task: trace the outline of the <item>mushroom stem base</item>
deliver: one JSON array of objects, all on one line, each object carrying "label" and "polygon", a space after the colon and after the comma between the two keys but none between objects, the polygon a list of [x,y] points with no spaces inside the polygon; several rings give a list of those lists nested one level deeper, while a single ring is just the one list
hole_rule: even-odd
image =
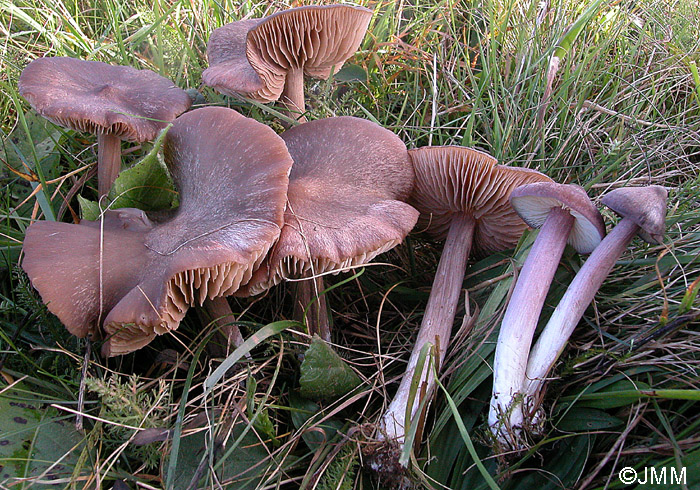
[{"label": "mushroom stem base", "polygon": [[523,413],[520,405],[514,407],[510,406],[516,402],[522,387],[532,340],[542,308],[574,222],[574,217],[563,208],[553,208],[544,222],[521,270],[502,321],[495,353],[493,390],[488,422],[495,436],[503,444],[517,446],[517,442],[511,441],[515,430],[523,424]]},{"label": "mushroom stem base", "polygon": [[405,372],[397,392],[382,419],[382,437],[403,444],[406,430],[406,416],[413,420],[421,403],[419,399],[413,400],[410,414],[406,414],[414,375],[419,377],[416,399],[421,392],[429,396],[435,384],[435,380],[429,367],[430,363],[426,361],[423,370],[419,375],[415,372],[422,348],[428,343],[432,343],[436,348],[438,365],[436,372],[444,360],[450,338],[472,241],[475,223],[472,217],[461,213],[454,215],[445,243],[419,332]]}]

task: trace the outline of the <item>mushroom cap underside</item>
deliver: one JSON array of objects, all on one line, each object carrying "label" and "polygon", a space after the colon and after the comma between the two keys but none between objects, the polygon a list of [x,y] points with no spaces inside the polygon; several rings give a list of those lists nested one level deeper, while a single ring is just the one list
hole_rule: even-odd
[{"label": "mushroom cap underside", "polygon": [[544,182],[525,185],[513,191],[511,198],[511,204],[522,218],[530,227],[539,228],[545,222],[549,213],[552,208],[562,208],[568,211],[575,219],[567,242],[580,253],[589,254],[594,250],[606,234],[603,218],[580,186],[550,182]]},{"label": "mushroom cap underside", "polygon": [[460,213],[474,218],[474,250],[477,255],[503,250],[514,246],[527,226],[508,203],[511,192],[520,185],[535,182],[549,182],[550,178],[539,172],[529,169],[499,165],[494,157],[481,151],[470,148],[454,146],[436,146],[409,150],[416,177],[416,181],[410,203],[421,212],[417,228],[428,232],[438,239],[445,239],[454,215]]},{"label": "mushroom cap underside", "polygon": [[[78,224],[38,222],[28,228],[23,266],[45,301],[73,333],[84,336],[102,325],[110,337],[102,350],[109,355],[124,354],[145,345],[156,335],[175,329],[189,306],[219,296],[230,295],[249,279],[279,235],[282,224],[291,159],[281,138],[264,125],[224,108],[204,108],[187,113],[174,123],[165,140],[165,160],[180,191],[181,205],[165,222],[152,224],[140,210],[106,211],[100,221]],[[61,257],[61,264],[53,267],[57,257]]]},{"label": "mushroom cap underside", "polygon": [[333,71],[338,71],[347,59],[355,53],[363,38],[373,12],[365,8],[346,5],[328,5],[324,6],[306,6],[278,12],[265,18],[239,21],[224,25],[212,32],[207,49],[210,66],[203,74],[204,83],[227,95],[242,94],[261,102],[273,102],[282,95],[288,72],[302,69],[305,74],[316,78],[327,79]]}]

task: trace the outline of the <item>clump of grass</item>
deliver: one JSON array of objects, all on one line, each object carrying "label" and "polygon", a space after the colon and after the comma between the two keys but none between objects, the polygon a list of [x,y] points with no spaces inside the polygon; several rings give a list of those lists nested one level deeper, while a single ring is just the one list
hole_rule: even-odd
[{"label": "clump of grass", "polygon": [[[615,187],[656,183],[670,188],[666,245],[654,248],[636,241],[619,262],[576,331],[545,396],[544,434],[525,455],[493,454],[488,447],[485,415],[490,395],[491,358],[498,325],[513,278],[513,264],[522,261],[534,236],[526,237],[516,250],[476,260],[464,282],[471,295],[470,316],[462,304],[442,379],[461,421],[440,393],[432,406],[410,467],[418,487],[486,488],[489,484],[475,465],[464,436],[475,442],[473,450],[500,485],[509,488],[604,487],[623,466],[684,465],[700,448],[696,432],[700,341],[696,319],[669,330],[663,328],[688,312],[682,301],[698,276],[700,249],[700,88],[692,68],[700,63],[699,14],[693,0],[601,4],[562,56],[545,105],[549,61],[569,28],[590,5],[570,0],[546,2],[381,1],[370,4],[376,13],[360,52],[350,61],[366,76],[350,81],[318,81],[307,84],[311,119],[343,114],[373,119],[400,135],[409,147],[459,143],[485,149],[507,164],[537,168],[558,181],[583,185],[594,199]],[[248,369],[233,369],[208,392],[204,382],[222,360],[206,353],[204,345],[212,330],[189,314],[175,334],[158,339],[142,351],[104,363],[90,362],[91,389],[100,397],[85,406],[86,414],[107,419],[111,424],[86,422],[90,440],[107,439],[102,452],[83,459],[94,478],[71,483],[76,488],[88,488],[96,480],[126,478],[154,488],[175,488],[176,474],[191,463],[192,478],[201,477],[200,487],[221,483],[229,488],[294,488],[315,482],[330,488],[377,488],[369,473],[355,469],[357,450],[372,443],[372,428],[397,385],[420,321],[441,247],[418,235],[380,259],[392,266],[371,266],[350,282],[330,292],[337,349],[363,378],[362,389],[348,398],[316,407],[311,424],[296,424],[297,414],[311,410],[294,396],[299,381],[299,356],[309,341],[296,326],[256,343],[247,362],[256,385],[250,397]],[[20,69],[37,56],[65,55],[154,69],[184,88],[199,89],[208,104],[226,105],[282,130],[268,108],[223,96],[200,86],[207,40],[213,28],[240,18],[264,16],[292,2],[149,2],[19,0],[0,6],[0,26],[5,37],[0,50],[2,157],[13,150],[7,135],[23,133],[20,117],[29,109],[16,92]],[[20,277],[8,273],[18,262],[18,245],[30,220],[45,215],[47,205],[60,220],[78,215],[75,195],[95,198],[88,164],[95,161],[92,139],[60,129],[49,155],[25,158],[27,165],[50,169],[57,178],[33,198],[18,206],[38,184],[1,169],[1,243],[6,249],[0,292],[0,341],[5,354],[4,375],[29,375],[60,392],[69,403],[78,400],[82,345],[64,334]],[[292,300],[278,287],[259,298],[235,300],[234,307],[246,338],[274,320],[292,317]],[[119,425],[168,427],[171,431],[159,471],[153,468],[153,450],[123,446],[134,432]],[[583,260],[567,252],[558,271],[542,319],[546,319]],[[124,146],[133,162],[145,153],[145,148]],[[233,464],[248,455],[258,458],[244,471]],[[324,440],[330,423],[338,431],[334,439]],[[637,347],[654,330],[661,336]],[[168,459],[174,453],[192,455],[190,459]],[[473,320],[472,334],[462,334]]]}]

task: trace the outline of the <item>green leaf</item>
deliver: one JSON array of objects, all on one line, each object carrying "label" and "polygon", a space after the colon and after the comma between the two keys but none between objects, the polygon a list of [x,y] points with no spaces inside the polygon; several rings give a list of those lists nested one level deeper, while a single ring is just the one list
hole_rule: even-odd
[{"label": "green leaf", "polygon": [[100,211],[98,203],[94,201],[89,200],[79,195],[77,197],[79,203],[81,219],[87,220],[94,221],[98,219],[100,215]]},{"label": "green leaf", "polygon": [[74,472],[76,464],[84,446],[84,437],[66,417],[59,417],[56,409],[44,407],[46,402],[17,386],[13,389],[4,391],[0,397],[0,464],[2,481],[8,483],[17,478],[33,478],[38,482],[31,484],[32,488],[42,488],[49,487],[52,481],[61,478],[70,479]]},{"label": "green leaf", "polygon": [[602,430],[618,427],[624,425],[624,421],[601,410],[591,408],[573,407],[565,413],[565,414],[556,425],[557,429],[567,432],[574,432]]},{"label": "green leaf", "polygon": [[[262,462],[269,458],[269,454],[266,448],[255,436],[253,432],[249,432],[243,438],[231,457],[225,459],[215,473],[219,481],[227,481],[231,486],[226,488],[234,488],[242,490],[255,488],[260,484],[261,473],[267,466]],[[190,435],[185,435],[181,438],[175,466],[177,470],[172,488],[183,489],[190,488],[191,482],[197,475],[199,484],[191,488],[201,489],[210,487],[204,483],[209,480],[210,471],[208,463],[210,449],[206,445],[206,431],[202,430]],[[245,430],[245,424],[239,423],[232,428],[229,439],[234,440]],[[222,449],[217,445],[214,456],[216,461],[220,461]],[[162,468],[168,467],[169,463],[164,461]],[[199,467],[200,473],[196,474]]]},{"label": "green leaf", "polygon": [[160,133],[150,152],[132,167],[121,172],[115,181],[108,195],[111,202],[110,209],[129,207],[137,208],[146,211],[152,211],[171,208],[176,206],[178,200],[174,185],[165,166],[161,161],[158,154],[167,130]]},{"label": "green leaf", "polygon": [[[28,169],[33,169],[35,165],[34,154],[42,167],[46,178],[52,178],[58,175],[58,169],[56,165],[59,156],[55,152],[56,145],[61,133],[55,125],[32,110],[24,114],[28,132],[20,125],[16,126],[3,142],[0,148],[0,156],[9,166],[23,173],[27,173]],[[4,168],[3,173],[8,172]],[[32,152],[32,141],[34,145]]]},{"label": "green leaf", "polygon": [[363,83],[367,81],[367,73],[361,66],[353,64],[345,64],[342,69],[335,74],[333,78],[338,81],[343,82],[363,82]]},{"label": "green leaf", "polygon": [[361,384],[361,380],[343,359],[325,342],[320,337],[315,336],[306,352],[301,367],[300,383],[302,396],[314,400],[334,400],[348,393]]},{"label": "green leaf", "polygon": [[308,422],[314,418],[320,420],[323,416],[323,412],[320,412],[320,407],[314,402],[300,396],[295,392],[291,392],[290,397],[291,419],[296,430],[300,429],[306,425],[307,430],[302,433],[302,438],[311,451],[316,452],[321,445],[329,443],[335,436],[338,431],[342,429],[343,425],[339,420],[332,418],[326,420],[321,423],[313,422]]}]

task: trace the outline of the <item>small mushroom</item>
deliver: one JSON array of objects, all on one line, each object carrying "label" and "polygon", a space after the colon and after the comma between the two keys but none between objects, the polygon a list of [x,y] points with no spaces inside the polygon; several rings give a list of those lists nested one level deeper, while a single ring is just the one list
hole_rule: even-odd
[{"label": "small mushroom", "polygon": [[[421,213],[418,228],[425,228],[438,238],[446,238],[419,333],[399,388],[381,421],[380,436],[403,445],[406,428],[406,418],[411,386],[422,348],[429,342],[436,346],[438,365],[442,364],[448,347],[472,242],[479,253],[498,251],[514,246],[525,229],[525,224],[513,210],[508,200],[513,189],[525,183],[551,181],[545,175],[532,170],[498,165],[496,159],[485,153],[470,148],[448,146],[444,147],[427,147],[409,151],[416,174],[416,184],[410,201]],[[430,393],[435,382],[426,364],[420,375],[418,387],[424,387],[423,392]],[[409,416],[413,419],[420,405],[419,400],[414,400]]]},{"label": "small mushroom", "polygon": [[266,126],[226,108],[209,107],[195,110],[179,117],[167,133],[164,145],[165,160],[180,194],[180,207],[162,222],[152,223],[141,210],[129,209],[106,211],[98,221],[83,221],[78,225],[43,221],[34,223],[27,229],[22,266],[49,308],[74,335],[83,336],[102,327],[109,336],[102,352],[111,356],[130,352],[144,346],[156,336],[176,329],[189,306],[232,293],[249,280],[279,235],[282,224],[291,158],[282,139]]},{"label": "small mushroom", "polygon": [[[280,238],[261,267],[247,286],[240,291],[240,295],[258,294],[285,279],[314,277],[318,281],[305,280],[300,283],[302,297],[314,298],[324,289],[319,275],[330,272],[335,273],[369,262],[378,255],[398,245],[415,225],[419,213],[403,201],[408,198],[413,185],[414,174],[405,145],[395,134],[370,121],[351,117],[335,117],[305,123],[288,130],[281,135],[294,161],[290,175],[288,202]],[[328,341],[330,336],[327,311],[320,309],[307,317],[310,332],[318,332]]]},{"label": "small mushroom", "polygon": [[513,438],[523,423],[522,407],[513,405],[521,390],[531,343],[545,299],[565,246],[568,242],[580,253],[591,253],[605,235],[605,227],[601,216],[581,187],[548,182],[530,184],[517,188],[511,195],[511,204],[526,223],[533,228],[540,228],[539,233],[519,274],[501,324],[494,360],[494,383],[489,415],[489,424],[498,441],[515,447],[519,445]]},{"label": "small mushroom", "polygon": [[525,407],[532,412],[536,411],[535,400],[545,381],[546,376],[563,350],[575,327],[615,263],[636,235],[651,244],[662,244],[665,230],[667,192],[665,188],[655,185],[636,188],[622,188],[610,191],[600,201],[622,217],[618,223],[596,248],[579,270],[564,294],[530,353],[524,385]]},{"label": "small mushroom", "polygon": [[300,7],[279,12],[262,19],[243,20],[227,24],[213,31],[208,42],[207,51],[210,67],[204,71],[202,76],[204,83],[227,95],[241,94],[254,100],[265,103],[280,99],[285,107],[300,121],[306,121],[303,82],[304,74],[315,78],[326,79],[331,75],[333,70],[338,71],[346,60],[356,52],[363,38],[373,12],[365,8],[346,5]]},{"label": "small mushroom", "polygon": [[100,197],[107,194],[119,172],[121,164],[121,140],[140,142],[151,140],[170,122],[190,107],[191,101],[186,92],[177,87],[169,80],[149,70],[139,70],[126,66],[118,66],[97,62],[64,57],[36,58],[23,71],[19,80],[19,92],[40,115],[63,127],[98,135],[98,190]]}]

